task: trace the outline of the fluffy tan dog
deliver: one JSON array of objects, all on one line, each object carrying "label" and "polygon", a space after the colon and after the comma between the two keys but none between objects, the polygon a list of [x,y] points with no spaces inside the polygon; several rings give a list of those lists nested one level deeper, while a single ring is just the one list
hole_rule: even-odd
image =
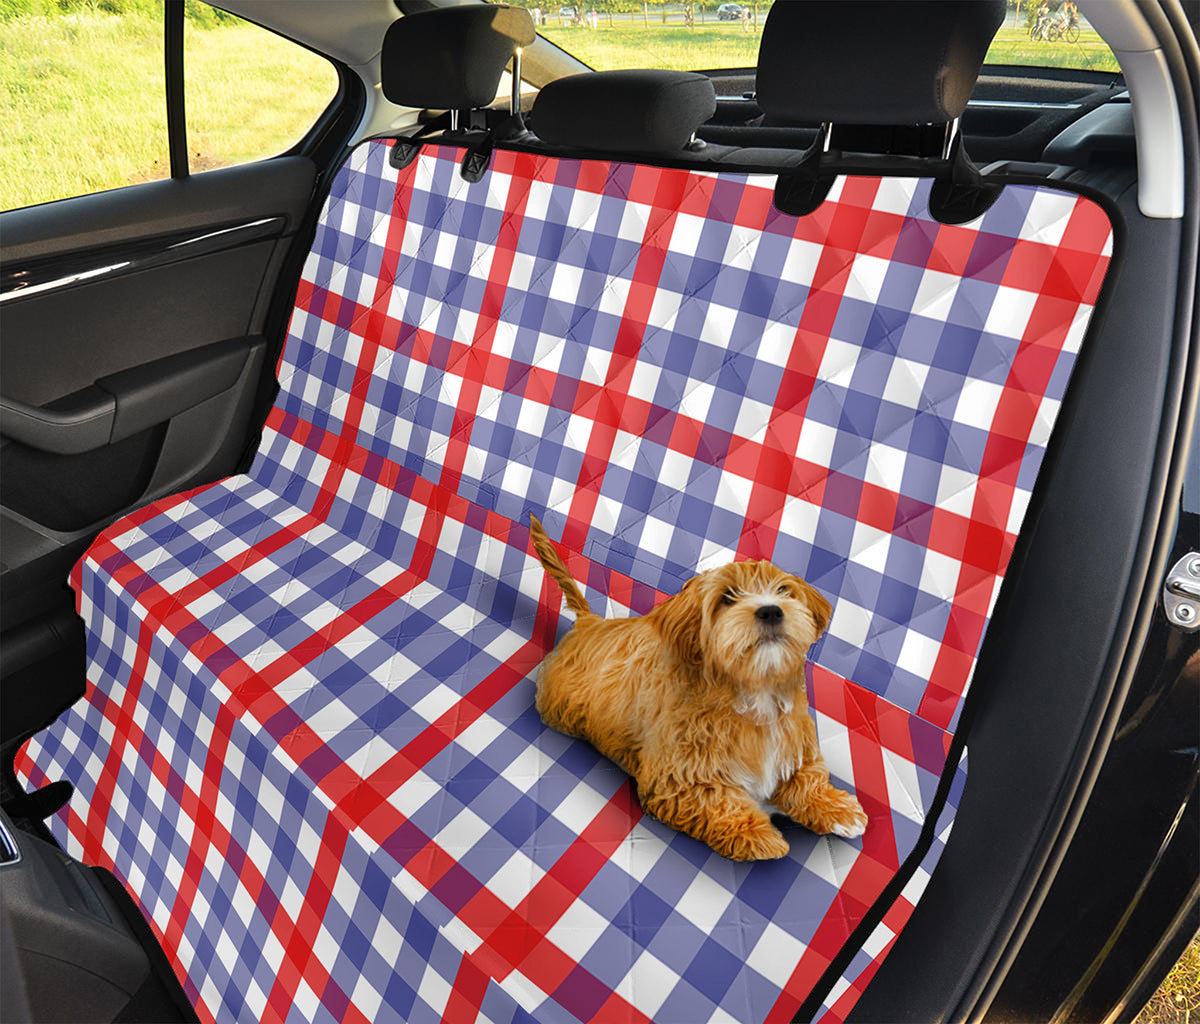
[{"label": "fluffy tan dog", "polygon": [[539,521],[531,515],[531,539],[542,564],[560,588],[577,622],[541,665],[535,706],[546,725],[587,740],[634,778],[644,811],[735,860],[782,858],[790,846],[768,816],[778,810],[817,833],[853,838],[863,834],[868,820],[858,800],[831,785],[808,710],[803,669],[807,650],[829,623],[831,606],[812,586],[764,561],[740,561],[695,576],[675,595],[641,617],[607,620],[593,613]]}]

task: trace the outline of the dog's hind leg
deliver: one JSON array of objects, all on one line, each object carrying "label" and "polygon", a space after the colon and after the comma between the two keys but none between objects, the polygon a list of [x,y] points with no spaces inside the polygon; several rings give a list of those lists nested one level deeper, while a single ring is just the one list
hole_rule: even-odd
[{"label": "dog's hind leg", "polygon": [[787,854],[790,846],[759,804],[743,790],[718,783],[706,784],[686,784],[668,777],[650,782],[638,778],[639,795],[644,811],[672,827],[706,843],[723,856],[739,861],[781,858]]}]

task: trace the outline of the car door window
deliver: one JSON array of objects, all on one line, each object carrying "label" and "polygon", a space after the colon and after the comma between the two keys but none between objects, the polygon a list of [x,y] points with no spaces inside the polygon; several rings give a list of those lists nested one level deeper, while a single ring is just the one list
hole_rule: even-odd
[{"label": "car door window", "polygon": [[117,11],[82,3],[64,9],[49,0],[0,4],[0,75],[4,82],[0,113],[0,208],[9,209],[169,177],[166,110],[164,103],[163,34],[161,6],[124,4]]},{"label": "car door window", "polygon": [[[0,110],[0,209],[12,209],[151,181],[171,176],[164,62],[164,3],[160,0],[3,0],[0,4],[0,79],[4,80]],[[329,61],[263,28],[195,0],[184,4],[184,77],[189,171],[196,172],[268,157],[287,150],[303,136],[338,90],[337,74]]]},{"label": "car door window", "polygon": [[184,32],[185,94],[189,163],[192,173],[269,157],[285,151],[300,140],[333,98],[339,85],[336,73],[329,61],[294,43],[241,18],[201,3],[188,3]]}]

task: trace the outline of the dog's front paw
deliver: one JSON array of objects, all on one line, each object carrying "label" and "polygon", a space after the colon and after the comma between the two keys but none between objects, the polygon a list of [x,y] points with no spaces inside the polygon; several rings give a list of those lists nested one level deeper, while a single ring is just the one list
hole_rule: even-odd
[{"label": "dog's front paw", "polygon": [[855,812],[847,816],[846,820],[834,825],[830,833],[846,839],[858,838],[864,834],[868,823],[868,817],[860,806]]},{"label": "dog's front paw", "polygon": [[868,817],[858,800],[849,794],[839,790],[831,790],[827,798],[828,803],[823,815],[825,828],[817,830],[848,839],[856,838],[864,835],[868,822]]},{"label": "dog's front paw", "polygon": [[780,832],[768,819],[765,823],[759,823],[715,839],[711,844],[717,852],[731,859],[741,861],[779,859],[787,855],[790,848],[787,841]]},{"label": "dog's front paw", "polygon": [[868,818],[860,803],[854,796],[831,785],[823,765],[801,771],[782,783],[771,800],[779,810],[819,835],[831,834],[850,839],[863,835],[868,824]]}]

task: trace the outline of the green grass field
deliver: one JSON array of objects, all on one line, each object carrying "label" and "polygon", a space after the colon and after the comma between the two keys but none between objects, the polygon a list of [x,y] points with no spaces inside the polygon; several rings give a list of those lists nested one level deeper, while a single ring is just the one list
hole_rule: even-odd
[{"label": "green grass field", "polygon": [[1119,66],[1112,52],[1095,31],[1089,29],[1083,30],[1077,43],[1038,41],[1029,40],[1027,30],[1011,27],[1011,18],[994,38],[986,58],[988,63],[1062,67],[1109,72],[1119,72]]},{"label": "green grass field", "polygon": [[[652,18],[647,26],[640,19],[617,21],[610,26],[602,16],[597,29],[553,23],[541,27],[541,34],[597,70],[655,67],[689,70],[755,66],[761,30],[744,30],[739,23],[707,21],[690,29],[679,23],[664,25]],[[987,56],[988,63],[1073,67],[1104,71],[1119,71],[1118,63],[1096,32],[1085,29],[1078,43],[1031,41],[1026,30],[1012,27],[1010,18],[997,34]]]},{"label": "green grass field", "polygon": [[1200,935],[1188,947],[1155,994],[1135,1019],[1133,1024],[1196,1024],[1200,1019]]},{"label": "green grass field", "polygon": [[[89,11],[58,17],[22,17],[0,23],[0,210],[168,176],[161,22],[134,15],[120,17]],[[246,23],[201,30],[188,25],[185,38],[186,102],[190,164],[194,171],[227,165],[283,151],[303,134],[336,91],[336,74],[325,60]]]},{"label": "green grass field", "polygon": [[731,22],[705,22],[690,29],[680,24],[664,25],[651,19],[649,26],[643,26],[640,20],[617,22],[610,26],[602,18],[596,31],[582,26],[545,25],[540,30],[542,35],[597,70],[656,67],[680,70],[692,70],[731,67],[753,67],[756,63],[761,31],[742,30],[740,24]]}]

